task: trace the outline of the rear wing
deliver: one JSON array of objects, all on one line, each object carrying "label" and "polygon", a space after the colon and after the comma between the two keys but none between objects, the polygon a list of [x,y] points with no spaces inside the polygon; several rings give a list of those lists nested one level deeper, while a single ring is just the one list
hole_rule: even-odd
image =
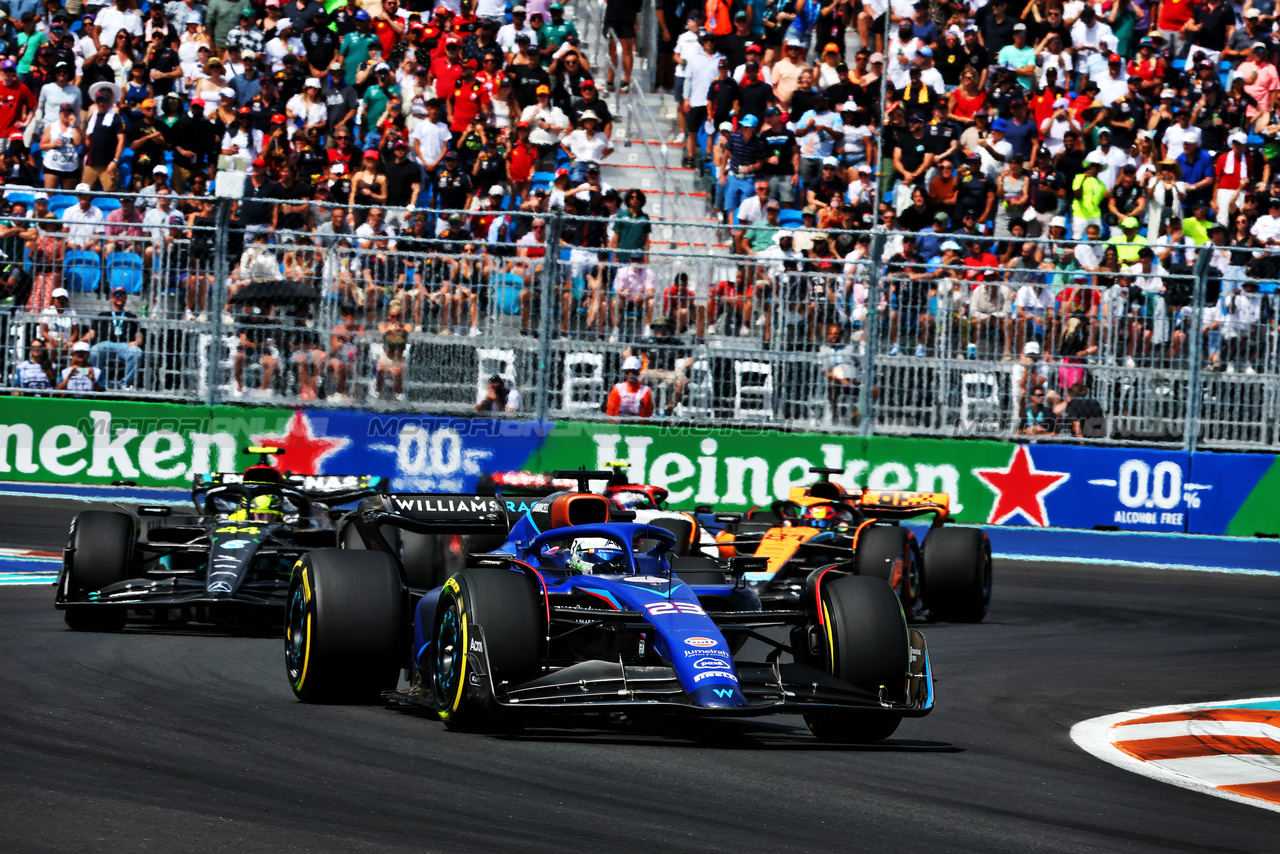
[{"label": "rear wing", "polygon": [[938,522],[946,521],[949,517],[950,496],[946,493],[931,493],[895,490],[865,490],[851,503],[867,516],[879,519],[903,519],[935,513]]},{"label": "rear wing", "polygon": [[507,533],[511,528],[504,501],[497,496],[471,494],[395,493],[375,496],[361,502],[359,512],[362,521],[378,523],[385,522],[404,529],[424,533],[454,534]]}]

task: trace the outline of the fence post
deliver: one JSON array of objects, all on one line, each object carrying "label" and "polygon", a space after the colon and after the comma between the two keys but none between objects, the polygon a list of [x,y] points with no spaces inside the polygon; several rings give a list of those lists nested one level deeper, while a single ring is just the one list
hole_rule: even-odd
[{"label": "fence post", "polygon": [[225,283],[228,273],[227,251],[229,240],[228,228],[232,198],[218,196],[215,200],[215,221],[213,275],[214,280],[210,288],[207,303],[210,322],[210,346],[207,359],[206,402],[210,406],[222,402],[220,392],[219,360],[224,332],[223,313],[226,304]]},{"label": "fence post", "polygon": [[1211,241],[1200,249],[1193,270],[1193,292],[1192,296],[1188,356],[1189,361],[1186,417],[1184,421],[1184,434],[1183,445],[1190,455],[1197,451],[1201,408],[1203,403],[1202,374],[1202,319],[1207,291],[1208,277],[1215,248]]},{"label": "fence post", "polygon": [[873,396],[875,379],[874,364],[878,344],[880,317],[878,308],[880,276],[882,267],[881,261],[886,242],[886,234],[882,226],[876,225],[871,234],[871,246],[868,257],[869,268],[864,325],[864,348],[860,402],[861,435],[868,436],[874,433],[873,418]]},{"label": "fence post", "polygon": [[556,209],[551,212],[546,242],[546,260],[540,285],[541,305],[537,320],[538,386],[536,406],[537,421],[548,421],[550,405],[551,340],[553,333],[557,286],[561,279],[560,268],[560,252],[564,213],[563,209]]}]

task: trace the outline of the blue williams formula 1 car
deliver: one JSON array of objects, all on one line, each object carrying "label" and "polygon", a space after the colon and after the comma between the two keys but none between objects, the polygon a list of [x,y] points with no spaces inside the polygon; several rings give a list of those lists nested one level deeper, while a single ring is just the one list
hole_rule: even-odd
[{"label": "blue williams formula 1 car", "polygon": [[[295,563],[286,620],[286,666],[293,691],[303,702],[361,702],[379,697],[430,707],[451,729],[506,729],[544,714],[651,711],[726,716],[802,713],[815,736],[831,742],[873,742],[890,736],[903,718],[927,715],[933,707],[932,680],[924,635],[907,627],[899,600],[884,579],[852,575],[832,566],[813,570],[795,610],[765,610],[742,578],[764,560],[744,555],[715,570],[676,555],[677,536],[664,528],[624,521],[634,517],[597,494],[569,491],[543,497],[512,519],[502,497],[475,495],[391,494],[364,500],[354,523],[366,548],[315,549]],[[506,534],[506,543],[491,553],[467,555],[466,566],[432,590],[416,590],[387,533],[398,529],[417,533]],[[748,639],[760,640],[768,651],[757,661],[741,660],[739,653]],[[394,692],[402,667],[410,672],[410,689]]]},{"label": "blue williams formula 1 car", "polygon": [[[338,546],[344,523],[354,510],[339,507],[386,490],[386,482],[377,477],[284,475],[268,466],[255,465],[240,473],[196,474],[191,487],[195,514],[177,515],[167,505],[80,512],[72,522],[54,603],[72,630],[109,631],[122,629],[127,622],[194,622],[280,627],[293,563],[309,549]],[[282,449],[251,447],[248,453],[283,454]]]}]

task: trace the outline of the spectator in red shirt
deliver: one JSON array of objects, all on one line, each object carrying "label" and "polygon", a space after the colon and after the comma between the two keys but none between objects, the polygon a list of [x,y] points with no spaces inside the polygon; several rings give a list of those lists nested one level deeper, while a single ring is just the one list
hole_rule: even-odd
[{"label": "spectator in red shirt", "polygon": [[450,128],[456,145],[461,135],[465,133],[477,116],[483,116],[487,114],[489,98],[483,85],[476,80],[474,75],[477,63],[473,60],[468,60],[463,66],[461,75],[454,91],[449,97],[447,102]]},{"label": "spectator in red shirt", "polygon": [[1232,132],[1229,137],[1230,149],[1218,156],[1215,165],[1216,183],[1211,205],[1216,215],[1216,221],[1226,227],[1230,227],[1232,210],[1243,205],[1243,195],[1249,185],[1251,177],[1248,170],[1247,137],[1244,132],[1238,130]]},{"label": "spectator in red shirt", "polygon": [[516,126],[515,137],[507,156],[507,176],[511,186],[513,195],[523,198],[526,196],[538,156],[537,148],[529,142],[529,122],[519,121]]},{"label": "spectator in red shirt", "polygon": [[373,30],[382,44],[384,57],[390,57],[393,46],[406,34],[406,21],[398,16],[399,6],[398,0],[383,0],[381,14],[377,15],[373,23]]},{"label": "spectator in red shirt", "polygon": [[336,163],[340,163],[344,165],[348,174],[353,171],[353,165],[359,166],[362,153],[360,148],[356,145],[351,131],[345,128],[339,128],[332,137],[333,142],[327,153],[328,161],[331,166]]},{"label": "spectator in red shirt", "polygon": [[968,246],[969,253],[963,260],[963,265],[971,269],[966,273],[966,278],[971,282],[971,286],[976,287],[983,279],[983,268],[996,268],[1000,266],[998,258],[993,254],[985,249],[983,241],[976,239],[970,239]]},{"label": "spectator in red shirt", "polygon": [[1149,37],[1143,37],[1139,44],[1139,55],[1128,63],[1128,73],[1130,77],[1138,77],[1143,81],[1141,88],[1145,92],[1162,87],[1166,71],[1164,61],[1154,52],[1154,40]]},{"label": "spectator in red shirt", "polygon": [[695,291],[688,283],[688,274],[682,271],[676,274],[674,283],[664,290],[662,297],[663,313],[677,334],[686,332],[691,320],[695,322],[696,338],[699,342],[705,337],[706,323],[706,315],[705,306],[698,303]]},{"label": "spectator in red shirt", "polygon": [[37,105],[36,99],[27,86],[18,80],[15,62],[11,59],[5,59],[0,64],[0,138],[7,138],[12,131],[24,129]]},{"label": "spectator in red shirt", "polygon": [[458,81],[463,71],[462,58],[460,43],[456,37],[449,36],[444,40],[446,47],[445,55],[434,59],[431,66],[431,77],[438,95],[445,96],[455,90]]}]

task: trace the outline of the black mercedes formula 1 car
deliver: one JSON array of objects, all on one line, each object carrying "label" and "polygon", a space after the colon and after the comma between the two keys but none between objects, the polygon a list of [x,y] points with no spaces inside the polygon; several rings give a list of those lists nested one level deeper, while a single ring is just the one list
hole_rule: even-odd
[{"label": "black mercedes formula 1 car", "polygon": [[[80,512],[72,522],[54,602],[71,629],[86,631],[115,631],[129,622],[190,622],[267,626],[282,625],[292,565],[310,549],[336,547],[350,510],[340,506],[386,491],[387,483],[378,477],[284,475],[269,466],[255,464],[241,473],[198,474],[192,481],[193,515],[175,515],[167,505]],[[250,447],[248,453],[283,454],[280,448]]]}]

